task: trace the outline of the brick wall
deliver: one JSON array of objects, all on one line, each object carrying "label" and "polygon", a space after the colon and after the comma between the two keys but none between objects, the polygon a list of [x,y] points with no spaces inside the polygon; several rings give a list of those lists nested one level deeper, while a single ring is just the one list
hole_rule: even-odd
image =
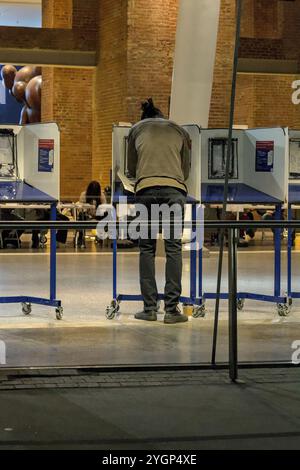
[{"label": "brick wall", "polygon": [[235,26],[236,4],[235,0],[221,0],[221,6],[217,44],[214,77],[210,112],[209,123],[209,127],[227,127],[229,123],[230,102],[232,78],[232,71],[234,47],[235,33]]},{"label": "brick wall", "polygon": [[72,28],[73,14],[72,16],[73,0],[42,0],[43,27],[50,28],[59,28],[68,29]]},{"label": "brick wall", "polygon": [[131,121],[137,120],[140,116],[139,103],[147,97],[153,96],[157,105],[167,116],[169,112],[170,97],[175,45],[178,5],[178,0],[157,0],[149,2],[148,0],[140,0],[137,2],[133,0],[129,0],[128,23],[128,114]]},{"label": "brick wall", "polygon": [[249,74],[241,74],[238,78],[235,123],[240,124],[245,124],[251,127],[268,127],[287,126],[291,128],[300,129],[300,107],[293,104],[291,99],[292,93],[291,85],[292,81],[299,79],[299,76],[287,75]]},{"label": "brick wall", "polygon": [[254,33],[256,38],[265,38],[278,39],[282,37],[281,20],[281,1],[275,0],[254,0]]},{"label": "brick wall", "polygon": [[[44,69],[43,110],[43,120],[57,120],[62,129],[62,195],[75,199],[91,178],[100,179],[103,186],[109,184],[111,164],[111,138],[112,124],[121,121],[136,121],[140,117],[139,104],[144,98],[152,96],[164,112],[168,113],[172,73],[178,5],[178,0],[84,0],[43,0],[44,23],[47,27],[72,28],[76,33],[76,37],[84,43],[88,40],[89,48],[93,41],[98,53],[98,64],[95,71],[72,69]],[[244,0],[244,12],[242,22],[242,40],[241,55],[250,58],[300,59],[300,47],[297,43],[300,26],[300,0],[289,2],[273,0]],[[235,123],[253,126],[288,125],[299,128],[299,109],[291,103],[291,82],[298,77],[289,75],[276,75],[238,74]],[[232,75],[232,62],[234,46],[236,5],[236,0],[222,0],[209,125],[213,127],[228,126]]]},{"label": "brick wall", "polygon": [[110,181],[111,158],[112,138],[112,124],[121,121],[127,121],[126,91],[127,87],[127,2],[123,0],[101,0],[99,3],[99,37],[98,41],[99,59],[97,68],[95,72],[93,107],[93,159],[92,172],[94,178],[100,178],[102,184],[107,185]]},{"label": "brick wall", "polygon": [[[283,65],[285,60],[292,60],[299,64],[300,56],[300,38],[298,33],[300,28],[300,1],[260,0],[244,0],[240,54],[241,58],[280,60]],[[291,102],[292,89],[291,85],[294,80],[299,79],[299,76],[284,74],[239,74],[238,78],[236,108],[235,123],[246,124],[250,126],[280,126],[284,125],[295,128],[299,127],[300,109]]]},{"label": "brick wall", "polygon": [[99,4],[100,12],[99,35],[99,61],[95,76],[94,99],[93,162],[93,174],[95,178],[99,177],[104,185],[109,184],[111,164],[111,140],[112,124],[120,121],[134,122],[140,118],[140,102],[151,95],[166,114],[168,114],[175,43],[176,23],[178,4],[178,0],[154,0],[150,2],[145,0],[113,0],[101,0]]},{"label": "brick wall", "polygon": [[[49,67],[43,69],[42,116],[43,121],[56,121],[60,127],[61,133],[61,195],[62,199],[78,200],[80,194],[86,187],[88,183],[92,178],[92,162],[93,144],[92,140],[93,94],[94,73],[92,70],[71,68],[55,68]],[[45,0],[43,4],[43,25],[48,27],[61,28],[72,28],[79,31],[83,31],[85,36],[88,28],[90,36],[95,33],[98,27],[97,14],[95,7],[95,0],[88,0],[84,2],[77,0]]]},{"label": "brick wall", "polygon": [[299,60],[300,54],[300,38],[298,33],[300,26],[300,0],[291,1],[269,0],[259,0],[255,1],[251,0],[252,4],[252,9],[250,9],[251,4],[247,0],[244,4],[243,13],[240,56],[244,58],[255,58]]},{"label": "brick wall", "polygon": [[236,98],[235,109],[235,124],[243,125],[247,125],[250,127],[256,127],[255,110],[255,76],[248,74],[243,75],[239,75],[237,82]]},{"label": "brick wall", "polygon": [[[285,2],[277,0],[244,0],[241,33],[241,40],[240,57],[255,59],[300,60],[300,38],[298,33],[300,26],[300,1],[290,2]],[[292,93],[291,84],[298,77],[293,75],[267,74],[256,74],[238,74],[235,110],[235,123],[251,127],[287,125],[294,128],[299,127],[300,109],[292,103],[291,98]],[[211,105],[209,125],[213,127],[228,126],[230,102],[233,53],[235,29],[236,0],[221,0],[221,10],[214,78],[213,93]]]}]

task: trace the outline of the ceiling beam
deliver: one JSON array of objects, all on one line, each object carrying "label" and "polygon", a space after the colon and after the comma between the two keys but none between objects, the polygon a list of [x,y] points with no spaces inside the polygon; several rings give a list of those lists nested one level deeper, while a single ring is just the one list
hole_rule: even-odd
[{"label": "ceiling beam", "polygon": [[297,75],[300,71],[298,61],[294,60],[266,59],[251,59],[239,58],[238,69],[238,73],[263,74],[270,74],[293,75]]},{"label": "ceiling beam", "polygon": [[33,65],[59,67],[72,67],[89,68],[97,66],[97,57],[96,52],[90,51],[82,51],[52,50],[46,49],[48,50],[39,49],[39,50],[11,48],[6,48],[0,47],[0,63],[2,64],[11,63],[17,65]]},{"label": "ceiling beam", "polygon": [[26,28],[22,27],[0,27],[0,63],[12,63],[17,65],[30,64],[47,66],[86,67],[95,67],[97,64],[97,53],[95,47],[96,41],[96,37],[88,31],[86,33],[81,31],[69,29]]}]

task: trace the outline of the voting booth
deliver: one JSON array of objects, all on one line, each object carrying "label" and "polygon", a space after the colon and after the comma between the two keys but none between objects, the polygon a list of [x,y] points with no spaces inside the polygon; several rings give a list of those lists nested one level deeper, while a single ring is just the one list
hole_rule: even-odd
[{"label": "voting booth", "polygon": [[[274,210],[276,219],[281,220],[282,206],[287,201],[288,187],[289,157],[289,133],[287,128],[260,128],[258,129],[237,129],[233,131],[232,141],[227,209],[238,213],[246,208],[268,208]],[[206,207],[221,207],[223,203],[225,170],[226,160],[228,149],[228,129],[200,129],[196,126],[183,126],[190,134],[192,142],[191,174],[188,183],[190,201],[199,201]],[[112,185],[113,201],[117,204],[122,196],[128,195],[128,202],[133,201],[133,195],[132,190],[134,183],[128,171],[127,139],[130,130],[130,126],[115,126],[113,130],[113,154]],[[288,307],[288,298],[281,288],[281,237],[280,230],[275,230],[274,280],[274,290],[273,295],[249,292],[238,292],[238,308],[243,309],[245,300],[249,299],[276,303],[279,315],[286,314]],[[194,251],[191,251],[191,293],[189,298],[182,299],[184,303],[195,304],[194,316],[205,316],[205,303],[207,299],[215,299],[217,295],[213,292],[206,292],[203,288],[203,250],[200,246],[197,276],[196,275],[196,263],[194,259]],[[116,257],[114,263],[114,300],[108,310],[108,317],[114,318],[119,308],[120,300],[141,300],[140,296],[123,296],[117,292]],[[196,276],[198,281],[198,293],[194,296]],[[221,294],[221,299],[227,299],[227,292]],[[189,217],[195,219],[192,212]],[[113,251],[117,251],[117,242]]]},{"label": "voting booth", "polygon": [[[129,211],[132,216],[135,216],[134,204],[135,200],[134,193],[134,189],[135,181],[130,174],[128,170],[128,137],[131,127],[127,125],[121,126],[113,126],[112,143],[112,199],[113,203],[118,209],[117,215],[120,217]],[[196,220],[199,205],[201,197],[201,135],[200,128],[196,125],[183,126],[190,136],[192,142],[191,155],[191,169],[190,176],[187,182],[188,192],[186,216],[186,221]],[[108,319],[114,319],[119,313],[121,301],[142,301],[141,295],[128,295],[119,293],[117,285],[117,240],[113,241],[113,300],[111,304],[107,309],[106,315]],[[200,316],[202,312],[201,302],[197,298],[197,255],[195,247],[190,248],[190,292],[188,297],[181,297],[181,303],[194,306],[193,316]],[[125,210],[123,207],[125,202],[123,198],[127,198]],[[160,294],[158,299],[162,300],[164,296]]]},{"label": "voting booth", "polygon": [[[229,189],[228,204],[238,204],[281,203],[285,201],[287,190],[287,152],[286,148],[288,136],[287,130],[280,128],[273,129],[234,130],[233,134],[229,175]],[[203,203],[223,203],[223,187],[225,175],[225,167],[228,148],[228,129],[201,129],[201,152],[202,168],[201,182],[202,186],[201,195]]]},{"label": "voting booth", "polygon": [[[57,124],[53,123],[33,124],[22,126],[0,125],[0,209],[11,211],[17,210],[44,209],[49,210],[51,220],[56,220],[56,208],[60,195],[60,133]],[[26,316],[31,313],[32,304],[36,304],[55,307],[57,319],[61,319],[63,315],[61,301],[56,299],[56,232],[52,229],[51,234],[50,267],[50,293],[49,298],[39,298],[21,294],[17,297],[0,297],[0,303],[21,303],[23,312]]]},{"label": "voting booth", "polygon": [[[112,144],[112,194],[113,198],[130,193],[133,193],[135,181],[131,176],[128,169],[128,136],[132,126],[115,126],[113,127]],[[200,128],[196,125],[188,125],[183,127],[189,134],[192,142],[191,157],[191,169],[190,176],[186,183],[189,197],[199,201],[201,197],[200,185],[201,179],[201,133]]]},{"label": "voting booth", "polygon": [[[13,180],[22,181],[51,196],[55,199],[59,201],[60,193],[60,133],[57,124],[53,123],[45,124],[32,124],[21,126],[0,125],[0,182]],[[3,170],[9,166],[13,170],[10,172]]]},{"label": "voting booth", "polygon": [[[257,129],[234,130],[232,138],[231,159],[229,167],[229,182],[227,211],[234,210],[238,213],[246,208],[270,207],[275,209],[275,218],[280,220],[282,206],[286,200],[287,196],[288,166],[288,130],[283,128],[261,128]],[[201,159],[202,163],[201,178],[201,199],[203,206],[222,206],[224,195],[224,185],[226,158],[228,150],[228,129],[201,129]],[[280,231],[276,230],[275,237],[274,284],[274,295],[268,295],[245,292],[238,292],[238,308],[243,309],[245,299],[251,299],[277,303],[279,313],[282,314],[286,310],[287,297],[281,293],[281,240]],[[216,298],[215,293],[203,292],[202,275],[202,253],[200,250],[199,268],[199,296],[203,301]],[[221,293],[221,298],[226,299],[228,294]]]}]

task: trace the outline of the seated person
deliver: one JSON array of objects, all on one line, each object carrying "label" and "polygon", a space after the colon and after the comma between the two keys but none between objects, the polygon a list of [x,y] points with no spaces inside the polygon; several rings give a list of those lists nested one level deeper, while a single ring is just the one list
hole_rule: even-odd
[{"label": "seated person", "polygon": [[[0,246],[2,248],[12,247],[15,248],[20,248],[21,244],[20,238],[24,230],[1,230],[1,240],[2,242]],[[0,221],[21,221],[24,219],[17,214],[15,214],[13,210],[9,209],[0,209]]]},{"label": "seated person", "polygon": [[104,193],[102,192],[100,183],[97,181],[94,181],[90,182],[86,190],[87,191],[82,192],[80,196],[79,202],[82,204],[89,204],[95,207],[90,209],[86,209],[86,214],[91,217],[88,218],[94,218],[96,217],[96,213],[98,206],[102,204],[106,204],[106,198]]},{"label": "seated person", "polygon": [[[67,230],[57,230],[56,236],[57,246],[59,247],[66,244],[68,232]],[[32,249],[39,248],[40,244],[40,239],[41,231],[37,230],[33,230],[32,233]],[[35,220],[43,221],[50,220],[51,217],[50,210],[38,210],[37,213],[37,217]],[[57,210],[56,213],[56,220],[61,221],[69,221],[69,218]]]},{"label": "seated person", "polygon": [[[255,231],[253,228],[249,228],[249,229],[240,231],[240,238],[244,240],[248,241],[249,239],[254,240],[255,236]],[[252,211],[251,210],[247,210],[240,215],[240,220],[247,220],[254,221],[254,216]],[[248,240],[247,238],[248,236]]]}]

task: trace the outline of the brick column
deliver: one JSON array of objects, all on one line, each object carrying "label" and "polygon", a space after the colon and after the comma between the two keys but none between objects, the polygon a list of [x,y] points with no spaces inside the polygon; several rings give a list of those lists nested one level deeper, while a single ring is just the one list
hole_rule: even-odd
[{"label": "brick column", "polygon": [[[242,28],[242,38],[241,57],[255,60],[266,59],[278,60],[284,71],[284,61],[292,61],[300,63],[300,41],[298,32],[300,27],[300,0],[296,0],[292,2],[276,0],[244,0]],[[299,128],[300,120],[300,107],[293,104],[291,99],[292,91],[291,85],[293,81],[299,79],[299,75],[279,73],[273,74],[249,73],[238,75],[238,81],[235,122],[241,124],[247,124],[252,127],[265,127],[288,126],[292,128]]]},{"label": "brick column", "polygon": [[[80,194],[86,187],[88,183],[92,178],[92,110],[93,88],[93,70],[69,68],[56,68],[48,67],[43,69],[42,116],[43,121],[56,121],[61,128],[61,195],[62,199],[78,200]],[[97,7],[95,0],[87,0],[83,2],[78,0],[43,0],[43,27],[84,29],[88,27],[92,35],[97,27]]]},{"label": "brick column", "polygon": [[99,56],[98,65],[95,72],[95,76],[93,98],[93,159],[92,170],[93,178],[99,178],[104,185],[108,185],[110,181],[112,138],[112,124],[121,121],[128,121],[127,107],[126,103],[127,89],[127,1],[121,0],[98,0],[99,16],[99,27],[98,46]]},{"label": "brick column", "polygon": [[130,120],[134,121],[140,118],[139,102],[148,97],[153,96],[156,104],[167,116],[169,111],[173,65],[175,49],[176,32],[178,9],[179,4],[178,0],[153,0],[150,2],[147,0],[128,0],[128,113]]},{"label": "brick column", "polygon": [[210,112],[209,127],[228,127],[229,123],[230,103],[231,94],[232,76],[233,59],[235,38],[236,26],[235,20],[236,16],[236,0],[221,0],[220,17],[215,66],[211,105]]},{"label": "brick column", "polygon": [[99,23],[99,61],[95,76],[94,98],[93,163],[93,176],[101,178],[105,185],[109,183],[111,164],[111,141],[112,125],[120,121],[134,122],[140,119],[140,102],[147,97],[153,96],[157,105],[167,114],[169,109],[175,40],[178,0],[120,0],[100,0],[99,5],[100,18]]}]

